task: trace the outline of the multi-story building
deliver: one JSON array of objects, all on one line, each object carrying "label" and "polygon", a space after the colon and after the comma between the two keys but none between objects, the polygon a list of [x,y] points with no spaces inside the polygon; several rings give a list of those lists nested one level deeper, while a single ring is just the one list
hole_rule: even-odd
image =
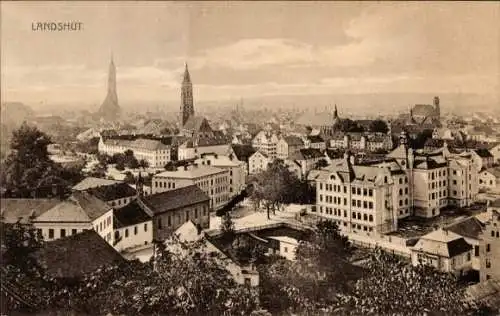
[{"label": "multi-story building", "polygon": [[396,230],[398,213],[394,207],[394,197],[395,185],[391,170],[386,166],[365,166],[355,165],[352,158],[347,155],[344,159],[335,161],[329,166],[319,170],[319,175],[316,179],[317,205],[316,210],[320,216],[326,217],[335,221],[343,232],[369,235],[389,233]]},{"label": "multi-story building", "polygon": [[154,230],[152,217],[141,207],[141,203],[136,200],[119,209],[114,210],[114,248],[119,251],[128,250],[132,248],[139,247],[151,244],[153,240],[153,234]]},{"label": "multi-story building", "polygon": [[230,177],[229,170],[206,165],[193,164],[182,167],[178,167],[176,171],[167,171],[159,173],[153,176],[152,183],[152,190],[153,194],[167,191],[195,184],[210,197],[210,209],[218,209],[224,206],[229,201],[230,195],[229,191],[230,185]]},{"label": "multi-story building", "polygon": [[479,177],[479,189],[481,189],[491,191],[496,191],[500,190],[500,167],[495,167],[487,169],[481,171]]},{"label": "multi-story building", "polygon": [[283,160],[288,159],[289,156],[295,153],[301,149],[305,147],[304,141],[299,137],[295,136],[286,136],[280,138],[277,144],[277,158]]},{"label": "multi-story building", "polygon": [[322,151],[326,149],[326,143],[324,139],[319,135],[307,135],[309,136],[305,137],[305,143],[307,148],[311,148],[320,150]]},{"label": "multi-story building", "polygon": [[247,173],[246,168],[246,164],[240,161],[233,155],[228,156],[213,154],[205,154],[195,161],[198,165],[204,165],[211,166],[225,170],[229,171],[229,193],[230,197],[237,195],[243,191],[245,187],[246,183]]},{"label": "multi-story building", "polygon": [[390,134],[382,134],[378,133],[374,134],[352,133],[337,133],[330,139],[329,148],[348,149],[356,151],[371,151],[369,152],[380,150],[391,150],[393,146],[392,138]]},{"label": "multi-story building", "polygon": [[203,229],[209,228],[210,217],[209,212],[212,202],[210,197],[197,185],[189,185],[184,187],[173,189],[168,191],[155,194],[136,200],[141,208],[153,218],[153,240],[164,240],[170,236],[174,231],[188,221],[192,221]]},{"label": "multi-story building", "polygon": [[490,216],[488,220],[485,224],[485,227],[481,236],[480,250],[480,280],[483,281],[490,279],[500,280],[500,206],[500,200],[495,200],[488,209],[488,213]]},{"label": "multi-story building", "polygon": [[393,159],[405,170],[409,180],[409,202],[414,215],[424,217],[433,217],[439,215],[442,208],[449,205],[454,205],[462,207],[471,205],[474,202],[478,192],[478,172],[476,164],[472,156],[467,154],[453,155],[448,155],[442,151],[435,152],[431,154],[416,153],[406,145],[406,136],[404,133],[402,139],[402,144],[386,157]]},{"label": "multi-story building", "polygon": [[33,226],[41,232],[45,240],[49,241],[76,234],[85,230],[93,229],[110,244],[113,244],[114,239],[113,230],[114,221],[113,210],[110,206],[93,196],[85,192],[75,191],[71,196],[44,212],[32,220]]},{"label": "multi-story building", "polygon": [[467,271],[472,269],[472,257],[473,247],[461,236],[451,231],[444,229],[438,229],[420,238],[416,244],[411,249],[411,260],[413,265],[426,264],[433,266],[438,270],[444,272],[452,273],[456,275],[462,275]]},{"label": "multi-story building", "polygon": [[298,178],[303,179],[301,178],[306,177],[308,172],[314,169],[318,165],[319,160],[324,159],[324,155],[319,149],[313,148],[305,148],[301,149],[290,156],[285,162],[290,165],[290,164],[294,164],[300,167],[296,170],[300,172],[297,173]]},{"label": "multi-story building", "polygon": [[256,151],[256,152],[252,154],[249,158],[249,174],[256,174],[267,169],[269,163],[272,162],[272,159],[264,153],[260,151]]},{"label": "multi-story building", "polygon": [[277,156],[277,146],[279,139],[276,133],[272,132],[260,131],[254,138],[252,141],[252,146],[257,150],[261,152],[271,159],[274,160]]},{"label": "multi-story building", "polygon": [[101,137],[98,144],[98,149],[100,153],[103,153],[111,156],[118,153],[123,153],[128,150],[132,150],[136,159],[139,160],[143,160],[147,161],[150,167],[164,167],[171,159],[171,151],[170,146],[163,144],[160,140],[146,139],[138,139],[132,140],[112,138],[105,138]]},{"label": "multi-story building", "polygon": [[84,191],[92,195],[116,209],[125,206],[136,198],[137,194],[136,190],[128,184],[123,182],[89,188]]}]

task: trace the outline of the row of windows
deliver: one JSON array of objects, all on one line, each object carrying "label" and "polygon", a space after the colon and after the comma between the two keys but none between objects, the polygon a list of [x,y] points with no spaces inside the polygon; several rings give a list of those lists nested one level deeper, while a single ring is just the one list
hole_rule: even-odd
[{"label": "row of windows", "polygon": [[[405,175],[404,179],[404,183],[408,183],[408,179]],[[399,178],[399,184],[403,184],[403,178]]]},{"label": "row of windows", "polygon": [[491,237],[495,237],[496,235],[496,238],[500,238],[500,234],[499,231],[496,231],[496,234],[494,230],[492,230],[491,233]]},{"label": "row of windows", "polygon": [[[129,237],[129,230],[127,227],[124,232],[124,237],[127,238]],[[138,227],[136,224],[133,229],[134,235],[137,235],[138,233]],[[143,226],[144,232],[147,232],[148,230],[148,224],[146,223],[145,222]],[[115,237],[117,240],[120,236],[119,231],[115,231]]]},{"label": "row of windows", "polygon": [[158,188],[158,187],[161,188],[175,189],[175,182],[165,181],[155,181],[155,187]]},{"label": "row of windows", "polygon": [[352,206],[360,208],[362,207],[366,209],[373,209],[374,207],[373,202],[369,201],[365,201],[357,200],[353,199],[352,202]]},{"label": "row of windows", "polygon": [[[203,208],[199,210],[196,207],[194,210],[194,218],[197,220],[199,216],[207,216],[208,210],[207,206],[203,206]],[[162,217],[159,217],[157,221],[158,228],[162,230],[163,226]],[[172,215],[168,215],[167,218],[167,225],[168,227],[172,226]],[[185,214],[185,221],[187,222],[190,218],[190,211],[186,209]],[[182,222],[180,214],[177,214],[178,222],[179,225]]]},{"label": "row of windows", "polygon": [[[434,192],[429,194],[429,200],[433,200],[439,197],[439,198],[446,197],[447,195],[447,194],[446,190],[442,190],[444,191]],[[454,192],[456,192],[455,190]]]},{"label": "row of windows", "polygon": [[[428,184],[428,188],[430,189],[434,189],[439,187],[443,187],[446,186],[446,180],[441,181],[433,182],[432,182]],[[454,180],[454,181],[456,185],[456,180]]]},{"label": "row of windows", "polygon": [[[446,170],[440,170],[436,172],[433,171],[429,174],[428,175],[430,179],[434,180],[437,176],[441,177],[442,176],[446,176]],[[454,171],[454,174],[456,174],[456,171]]]},{"label": "row of windows", "polygon": [[[403,195],[403,190],[401,187],[399,190],[399,195]],[[404,190],[404,194],[408,194],[408,188],[407,186]]]},{"label": "row of windows", "polygon": [[[122,203],[122,199],[119,199],[115,201],[111,201],[110,204],[110,205],[114,207],[115,206],[120,206]],[[129,199],[130,198],[124,198],[123,201],[123,205],[126,205],[128,203]]]},{"label": "row of windows", "polygon": [[109,216],[103,221],[102,221],[94,227],[95,231],[100,232],[101,232],[105,229],[112,224],[111,221],[111,216]]},{"label": "row of windows", "polygon": [[[338,208],[325,207],[324,209],[324,213],[330,215],[338,216],[347,218],[347,212],[346,210],[336,209]],[[363,214],[359,212],[352,212],[352,219],[364,220],[365,221],[373,222],[374,218],[373,215]],[[323,213],[323,208],[324,207],[320,206],[320,213]]]},{"label": "row of windows", "polygon": [[[63,238],[67,236],[66,232],[68,232],[68,236],[77,234],[78,230],[76,229],[60,229],[60,238]],[[48,239],[54,239],[55,235],[55,229],[48,229]],[[42,229],[38,229],[38,231],[41,235],[42,233]],[[84,230],[80,230],[80,232],[82,231],[86,231],[86,229],[82,229]]]}]

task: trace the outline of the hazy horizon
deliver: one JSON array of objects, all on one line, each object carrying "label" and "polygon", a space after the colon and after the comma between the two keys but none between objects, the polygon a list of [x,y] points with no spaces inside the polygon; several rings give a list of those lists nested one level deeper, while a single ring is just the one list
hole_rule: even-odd
[{"label": "hazy horizon", "polygon": [[[492,107],[499,104],[500,78],[500,3],[486,2],[439,3],[339,2],[252,2],[248,3],[230,2],[187,3],[177,2],[49,2],[1,2],[1,28],[2,102],[19,101],[37,109],[49,105],[72,104],[78,107],[90,105],[95,111],[105,97],[108,65],[112,51],[117,69],[118,98],[122,106],[157,103],[161,106],[178,106],[183,62],[188,62],[194,88],[195,103],[201,104],[215,102],[225,103],[256,99],[271,99],[281,96],[300,99],[311,96],[310,102],[315,102],[315,96],[331,96],[331,100],[318,97],[321,106],[340,101],[342,95],[425,94],[479,95]],[[74,32],[35,32],[31,24],[39,21],[80,21],[84,29]],[[432,101],[401,99],[403,110],[406,105]]]}]

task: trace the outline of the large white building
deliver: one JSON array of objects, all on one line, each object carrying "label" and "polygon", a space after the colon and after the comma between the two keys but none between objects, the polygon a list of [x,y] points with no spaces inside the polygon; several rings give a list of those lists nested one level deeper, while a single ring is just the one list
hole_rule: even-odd
[{"label": "large white building", "polygon": [[205,165],[223,169],[228,171],[230,176],[229,181],[229,194],[231,197],[237,195],[243,191],[245,187],[247,174],[246,168],[246,164],[240,161],[233,155],[228,156],[213,154],[205,154],[195,161],[198,165]]},{"label": "large white building", "polygon": [[254,138],[252,141],[252,145],[256,150],[260,151],[271,159],[277,158],[277,147],[279,140],[278,136],[274,132],[264,131],[260,131]]},{"label": "large white building", "polygon": [[249,158],[248,169],[249,167],[249,174],[256,174],[263,171],[267,170],[268,164],[273,161],[272,160],[269,156],[264,153],[260,151],[256,151],[256,152],[252,154]]},{"label": "large white building", "polygon": [[152,190],[153,194],[167,191],[186,186],[195,184],[206,194],[210,197],[210,209],[218,209],[224,206],[230,199],[230,194],[229,190],[230,186],[230,178],[231,178],[229,170],[208,165],[193,164],[188,166],[180,167],[175,171],[167,171],[154,175],[152,182]]},{"label": "large white building", "polygon": [[163,144],[160,140],[142,139],[129,140],[123,139],[116,139],[112,138],[108,139],[103,139],[101,136],[98,146],[99,153],[103,153],[111,156],[118,153],[123,153],[127,150],[132,150],[136,159],[139,160],[143,160],[147,161],[150,167],[164,167],[171,159],[171,150],[170,146]]}]

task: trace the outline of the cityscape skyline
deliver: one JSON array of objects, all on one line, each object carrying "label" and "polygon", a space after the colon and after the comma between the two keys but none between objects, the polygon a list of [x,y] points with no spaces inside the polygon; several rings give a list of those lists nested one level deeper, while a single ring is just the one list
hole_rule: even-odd
[{"label": "cityscape skyline", "polygon": [[[405,3],[401,4],[365,3],[255,3],[250,4],[214,2],[194,5],[183,3],[147,3],[141,6],[78,2],[74,3],[53,3],[49,9],[38,3],[2,3],[2,102],[17,101],[33,104],[69,102],[81,104],[99,104],[104,97],[106,90],[107,64],[112,50],[117,68],[117,82],[120,100],[125,104],[132,102],[178,102],[184,64],[188,63],[193,75],[194,97],[197,102],[285,95],[367,94],[386,93],[459,93],[484,95],[498,103],[500,40],[500,5],[495,3],[429,4]],[[81,21],[83,30],[72,32],[41,32],[32,30],[32,22],[47,21]],[[25,41],[31,42],[33,50],[26,50]],[[248,8],[260,14],[243,14]],[[14,39],[23,37],[23,42]]]}]

